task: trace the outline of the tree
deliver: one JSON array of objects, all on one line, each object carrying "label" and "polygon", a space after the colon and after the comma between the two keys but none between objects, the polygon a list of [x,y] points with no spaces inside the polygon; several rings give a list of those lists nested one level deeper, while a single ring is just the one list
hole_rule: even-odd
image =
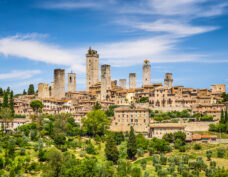
[{"label": "tree", "polygon": [[212,156],[212,151],[208,150],[209,151],[206,151],[207,160],[210,161]]},{"label": "tree", "polygon": [[23,91],[23,95],[26,95],[27,94],[25,88]]},{"label": "tree", "polygon": [[43,103],[39,100],[33,100],[30,104],[30,106],[37,115],[39,111],[40,112],[41,112],[43,107],[44,107]]},{"label": "tree", "polygon": [[2,107],[6,107],[5,108],[9,106],[8,99],[9,101],[8,93],[6,91],[4,94]]},{"label": "tree", "polygon": [[14,116],[14,95],[12,90],[10,93],[10,102],[9,106],[11,110],[13,118]]},{"label": "tree", "polygon": [[99,110],[94,110],[87,114],[87,118],[82,118],[82,124],[83,124],[82,128],[83,130],[87,135],[95,137],[98,134],[100,136],[104,135],[107,131],[109,128],[110,124],[110,120],[103,111]]},{"label": "tree", "polygon": [[186,134],[182,131],[177,131],[179,132],[175,132],[174,135],[174,140],[179,139],[183,141],[184,143],[186,139]]},{"label": "tree", "polygon": [[128,158],[130,159],[134,159],[137,152],[137,151],[136,137],[135,136],[133,127],[131,126],[130,134],[129,137],[127,145],[127,150]]},{"label": "tree", "polygon": [[165,133],[167,134],[163,135],[162,139],[163,139],[168,142],[171,143],[173,142],[174,137],[172,133]]},{"label": "tree", "polygon": [[4,95],[3,90],[4,89],[0,88],[0,97]]},{"label": "tree", "polygon": [[220,123],[224,123],[224,113],[223,109],[221,110]]},{"label": "tree", "polygon": [[194,144],[194,150],[198,150],[202,149],[202,147],[199,143],[195,143],[197,144]]},{"label": "tree", "polygon": [[149,147],[151,147],[157,151],[160,152],[164,152],[168,151],[169,147],[169,143],[163,139],[153,138],[152,137],[151,143],[150,141]]},{"label": "tree", "polygon": [[11,109],[7,107],[3,107],[0,112],[0,116],[2,120],[3,119],[4,127],[4,131],[6,134],[6,122],[8,121],[12,121],[13,120],[12,113]]},{"label": "tree", "polygon": [[225,148],[217,148],[217,157],[219,158],[223,158],[224,157],[226,152]]},{"label": "tree", "polygon": [[27,91],[28,95],[32,95],[35,94],[34,85],[32,84],[30,84],[28,89],[28,93]]},{"label": "tree", "polygon": [[93,110],[100,110],[102,107],[100,103],[98,102],[96,102],[93,107]]},{"label": "tree", "polygon": [[119,152],[117,148],[116,143],[113,137],[114,136],[109,136],[107,139],[107,141],[105,147],[105,153],[108,160],[112,161],[116,164],[118,160],[119,154]]},{"label": "tree", "polygon": [[61,152],[57,149],[55,148],[51,148],[47,153],[47,158],[48,162],[47,163],[46,168],[44,168],[43,172],[43,176],[49,177],[50,176],[55,177],[59,177],[60,171],[61,173],[61,168],[63,161],[63,156]]}]

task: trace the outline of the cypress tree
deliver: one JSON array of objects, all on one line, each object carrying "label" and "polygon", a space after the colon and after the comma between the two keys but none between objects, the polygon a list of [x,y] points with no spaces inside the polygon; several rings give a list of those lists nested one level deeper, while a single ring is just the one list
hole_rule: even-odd
[{"label": "cypress tree", "polygon": [[224,123],[224,112],[222,108],[221,112],[220,123]]},{"label": "cypress tree", "polygon": [[4,95],[3,90],[4,89],[0,88],[0,96],[3,96]]},{"label": "cypress tree", "polygon": [[14,97],[13,99],[14,94],[12,90],[10,93],[10,101],[9,105],[12,112],[12,117],[14,117]]},{"label": "cypress tree", "polygon": [[7,92],[9,95],[10,91],[10,87],[7,87],[6,93]]},{"label": "cypress tree", "polygon": [[23,95],[26,95],[27,94],[25,88],[23,91]]},{"label": "cypress tree", "polygon": [[107,159],[114,162],[115,164],[118,160],[119,154],[118,148],[117,150],[116,142],[113,137],[113,136],[110,135],[107,140],[105,147],[105,152]]},{"label": "cypress tree", "polygon": [[2,107],[8,107],[9,106],[8,99],[8,93],[6,92],[5,91],[3,99],[3,103]]},{"label": "cypress tree", "polygon": [[34,85],[32,84],[30,84],[29,87],[28,91],[28,95],[33,95],[35,93],[34,89]]},{"label": "cypress tree", "polygon": [[225,114],[225,118],[224,123],[227,123],[228,121],[228,115],[227,110],[226,108]]},{"label": "cypress tree", "polygon": [[136,139],[134,132],[134,130],[132,126],[131,127],[129,138],[127,145],[127,150],[128,158],[130,159],[134,159],[137,152]]}]

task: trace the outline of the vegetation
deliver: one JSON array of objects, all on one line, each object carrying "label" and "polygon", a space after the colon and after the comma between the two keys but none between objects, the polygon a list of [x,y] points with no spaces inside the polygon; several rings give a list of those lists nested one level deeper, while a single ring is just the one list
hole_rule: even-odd
[{"label": "vegetation", "polygon": [[225,113],[222,109],[221,114],[220,120],[218,124],[210,124],[209,127],[209,131],[219,132],[223,132],[228,133],[228,114],[226,109]]},{"label": "vegetation", "polygon": [[[27,92],[28,95],[34,95],[35,94],[34,85],[32,84],[30,84]],[[25,93],[24,91],[23,93]]]}]

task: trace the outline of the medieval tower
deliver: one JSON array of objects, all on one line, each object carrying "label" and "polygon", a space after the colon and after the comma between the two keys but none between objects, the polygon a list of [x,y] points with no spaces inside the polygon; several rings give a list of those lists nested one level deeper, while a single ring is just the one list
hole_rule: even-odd
[{"label": "medieval tower", "polygon": [[144,59],[143,72],[143,86],[146,85],[150,85],[151,83],[151,66],[149,62],[150,61],[146,59],[145,61]]},{"label": "medieval tower", "polygon": [[68,92],[71,92],[76,91],[76,74],[71,72],[72,73],[68,73]]},{"label": "medieval tower", "polygon": [[129,76],[129,89],[135,89],[136,87],[136,73],[130,73]]},{"label": "medieval tower", "polygon": [[107,90],[111,89],[111,66],[109,65],[102,65],[101,68],[101,100],[106,100],[108,95],[107,94]]},{"label": "medieval tower", "polygon": [[49,88],[49,84],[47,83],[39,83],[38,86],[38,98],[49,98],[50,96]]},{"label": "medieval tower", "polygon": [[89,87],[99,82],[99,55],[96,50],[92,50],[91,47],[90,47],[87,54],[86,55],[86,90],[89,91]]},{"label": "medieval tower", "polygon": [[122,89],[126,89],[126,79],[120,79],[119,81],[119,85]]},{"label": "medieval tower", "polygon": [[172,73],[165,73],[164,86],[169,89],[170,88],[174,87],[173,86],[173,82]]},{"label": "medieval tower", "polygon": [[65,70],[63,69],[55,69],[54,72],[54,88],[53,97],[57,99],[61,99],[65,97]]}]

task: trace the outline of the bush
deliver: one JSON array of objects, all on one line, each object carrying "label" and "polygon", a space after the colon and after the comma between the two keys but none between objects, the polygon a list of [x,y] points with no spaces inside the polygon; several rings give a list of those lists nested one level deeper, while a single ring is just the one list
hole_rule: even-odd
[{"label": "bush", "polygon": [[148,149],[150,157],[151,156],[154,154],[154,148],[150,147]]},{"label": "bush", "polygon": [[139,157],[141,157],[145,154],[144,153],[143,147],[142,149],[141,147],[137,149],[137,153]]},{"label": "bush", "polygon": [[146,169],[147,161],[144,159],[143,158],[140,162],[141,165],[144,170]]},{"label": "bush", "polygon": [[212,156],[212,151],[208,150],[209,151],[206,151],[207,160],[210,161]]},{"label": "bush", "polygon": [[198,150],[202,149],[202,146],[198,143],[194,144],[194,148],[193,146],[194,150]]},{"label": "bush", "polygon": [[180,148],[179,146],[179,151],[182,152],[186,152],[186,146],[181,146]]},{"label": "bush", "polygon": [[213,119],[213,117],[208,115],[206,115],[202,117],[199,119],[202,121],[212,121]]},{"label": "bush", "polygon": [[95,156],[96,153],[94,145],[90,142],[92,141],[89,141],[88,145],[87,143],[86,149],[85,149],[88,154],[94,154]]},{"label": "bush", "polygon": [[225,156],[225,152],[226,152],[225,148],[217,148],[217,157],[222,158]]},{"label": "bush", "polygon": [[24,156],[26,152],[26,149],[25,148],[21,148],[20,151],[20,155]]}]

